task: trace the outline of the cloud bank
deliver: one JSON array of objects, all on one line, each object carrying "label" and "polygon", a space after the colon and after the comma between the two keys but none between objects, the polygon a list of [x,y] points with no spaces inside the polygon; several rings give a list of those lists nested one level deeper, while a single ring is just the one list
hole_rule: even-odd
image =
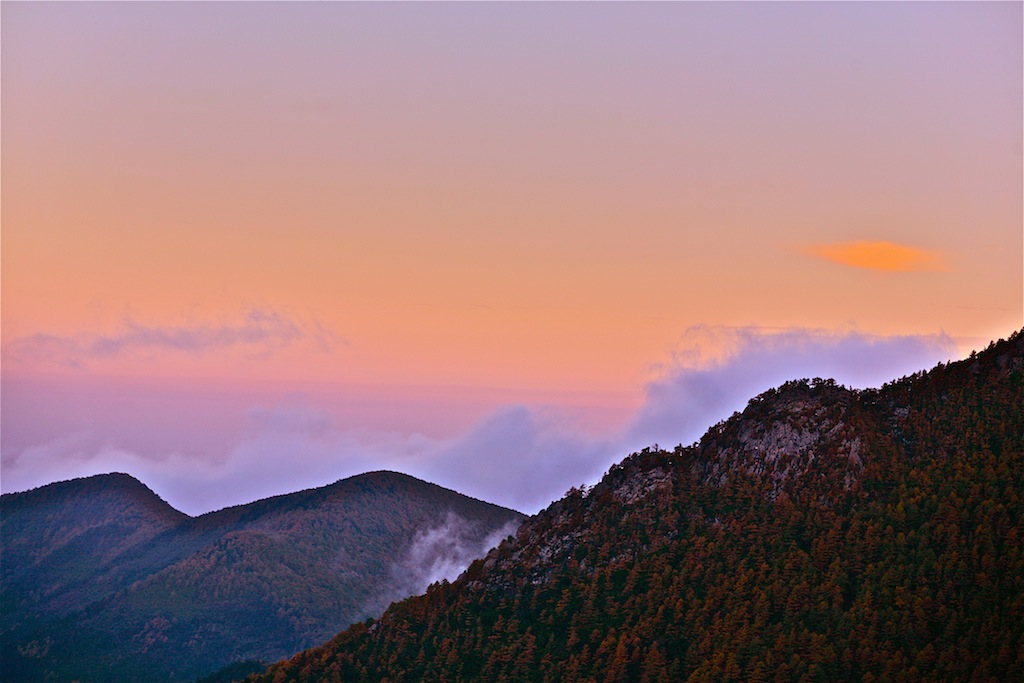
[{"label": "cloud bank", "polygon": [[855,332],[840,333],[820,330],[700,327],[690,329],[645,391],[645,401],[624,429],[613,435],[596,435],[580,428],[572,416],[552,407],[512,406],[497,410],[464,433],[446,438],[429,437],[413,432],[338,428],[335,416],[295,396],[277,405],[250,408],[244,427],[225,451],[203,454],[181,448],[167,431],[153,444],[136,440],[126,449],[131,435],[109,427],[105,434],[87,429],[32,445],[18,439],[19,424],[4,425],[3,490],[22,490],[60,479],[121,470],[137,476],[179,509],[195,514],[272,495],[318,486],[366,471],[385,469],[400,471],[488,501],[532,514],[573,486],[595,482],[608,467],[634,451],[655,443],[668,447],[697,440],[709,426],[743,408],[750,398],[789,379],[823,377],[857,388],[871,387],[955,357],[954,341],[943,335],[884,337]]},{"label": "cloud bank", "polygon": [[672,354],[672,361],[662,369],[661,376],[647,386],[645,402],[627,430],[624,445],[633,449],[654,443],[669,445],[694,442],[712,425],[744,407],[750,398],[791,379],[830,378],[852,388],[877,387],[888,381],[951,359],[957,352],[952,339],[944,335],[918,336],[880,336],[861,333],[806,329],[765,330],[760,328],[700,327],[690,328],[683,336],[679,349]]}]

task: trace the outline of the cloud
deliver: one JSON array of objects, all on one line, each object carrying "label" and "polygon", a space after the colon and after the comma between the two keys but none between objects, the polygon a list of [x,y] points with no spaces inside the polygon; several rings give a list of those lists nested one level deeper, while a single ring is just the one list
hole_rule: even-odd
[{"label": "cloud", "polygon": [[888,381],[950,359],[956,355],[956,343],[947,335],[905,336],[881,336],[853,331],[843,332],[797,328],[774,330],[753,327],[741,328],[697,326],[686,331],[669,364],[661,368],[661,375],[646,387],[645,401],[626,433],[623,444],[632,449],[651,444],[671,445],[694,442],[712,425],[744,407],[751,397],[791,379],[822,377],[833,379],[852,388],[876,387]]},{"label": "cloud", "polygon": [[3,448],[3,491],[20,491],[57,480],[123,470],[142,480],[177,508],[192,515],[262,498],[323,485],[367,471],[385,469],[403,472],[474,497],[530,513],[537,511],[575,485],[596,480],[615,459],[615,444],[607,439],[595,439],[571,430],[572,418],[544,408],[511,407],[494,412],[466,433],[447,438],[364,429],[338,429],[329,413],[292,398],[277,407],[259,407],[250,411],[247,426],[227,452],[186,453],[170,434],[163,433],[159,443],[146,444],[133,440],[132,427],[101,435],[87,431],[33,446]]},{"label": "cloud", "polygon": [[948,271],[945,255],[939,252],[885,241],[857,241],[844,243],[804,246],[802,251],[818,258],[837,264],[871,270],[888,271]]},{"label": "cloud", "polygon": [[175,498],[190,498],[189,509],[209,509],[225,496],[229,485],[234,503],[320,485],[363,472],[382,469],[400,471],[483,500],[527,512],[537,511],[575,485],[596,480],[615,459],[616,443],[610,439],[593,438],[572,428],[573,418],[550,408],[513,406],[495,411],[463,434],[446,438],[364,429],[337,429],[331,422],[329,414],[294,401],[281,407],[253,410],[246,438],[236,446],[222,466],[212,472],[209,487],[193,479],[183,480]]},{"label": "cloud", "polygon": [[155,457],[146,456],[115,446],[94,433],[80,432],[56,439],[50,442],[15,451],[5,450],[0,458],[3,474],[3,492],[23,491],[57,481],[113,472],[126,472],[141,480],[174,505],[175,481],[188,478],[188,473],[196,471],[194,462],[176,453],[165,453]]},{"label": "cloud", "polygon": [[451,581],[457,578],[473,560],[484,556],[487,551],[517,530],[518,524],[513,520],[480,540],[481,524],[466,520],[450,510],[444,522],[436,527],[420,530],[416,535],[404,558],[392,567],[393,583],[403,595],[420,594],[431,584],[445,579]]},{"label": "cloud", "polygon": [[115,358],[148,351],[168,351],[197,355],[209,352],[234,348],[242,348],[254,353],[268,353],[302,341],[312,341],[323,350],[330,350],[346,341],[316,321],[308,323],[298,321],[265,307],[246,310],[239,320],[230,323],[165,326],[150,326],[126,318],[117,332],[108,335],[85,333],[69,336],[38,334],[17,339],[4,349],[4,357],[21,363],[43,362],[78,368],[84,367],[89,361]]},{"label": "cloud", "polygon": [[515,533],[519,525],[516,521],[511,521],[486,536],[481,535],[484,530],[480,523],[467,520],[449,510],[443,522],[436,526],[419,530],[401,559],[391,564],[390,581],[385,592],[372,598],[360,611],[366,615],[377,615],[383,612],[391,602],[424,592],[431,584],[444,580],[453,581],[476,559],[485,556],[488,551],[510,535]]},{"label": "cloud", "polygon": [[497,411],[460,438],[442,445],[427,457],[409,465],[422,475],[473,496],[525,511],[536,511],[575,485],[596,480],[612,462],[616,447],[614,440],[593,437],[576,430],[571,416],[550,408],[515,406]]},{"label": "cloud", "polygon": [[136,438],[154,418],[147,413],[146,425],[93,423],[91,431],[68,431],[48,443],[18,435],[26,425],[4,422],[3,491],[22,490],[60,479],[121,470],[138,477],[177,508],[192,514],[330,483],[362,472],[384,469],[400,471],[480,499],[533,514],[573,486],[597,482],[604,471],[630,453],[655,443],[668,447],[697,440],[710,426],[743,408],[751,397],[791,379],[824,377],[855,388],[872,387],[957,356],[954,341],[943,335],[886,337],[853,331],[709,327],[689,329],[645,390],[645,400],[628,425],[617,434],[598,436],[581,428],[574,415],[551,407],[518,405],[496,410],[465,432],[442,439],[403,431],[398,424],[393,431],[343,428],[336,423],[339,416],[295,395],[277,404],[254,407],[241,415],[241,426],[228,419],[228,434],[211,433],[203,440],[220,444],[201,452],[179,426],[158,432],[147,443]]}]

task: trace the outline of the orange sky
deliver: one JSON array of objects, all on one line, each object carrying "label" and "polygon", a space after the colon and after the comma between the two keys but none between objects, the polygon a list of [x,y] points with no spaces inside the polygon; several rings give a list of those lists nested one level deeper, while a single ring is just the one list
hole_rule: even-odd
[{"label": "orange sky", "polygon": [[654,4],[4,3],[2,9],[2,337],[4,374],[274,381],[299,390],[313,381],[356,387],[474,387],[510,397],[588,393],[630,407],[694,325],[857,330],[880,336],[949,334],[965,352],[1022,325],[1022,12],[1020,3],[658,3]]}]

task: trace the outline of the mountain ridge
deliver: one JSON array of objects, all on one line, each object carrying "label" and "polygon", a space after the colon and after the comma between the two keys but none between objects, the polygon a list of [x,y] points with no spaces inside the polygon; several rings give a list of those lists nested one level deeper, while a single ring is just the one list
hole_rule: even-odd
[{"label": "mountain ridge", "polygon": [[350,627],[322,646],[296,655],[247,681],[581,681],[1024,680],[1024,560],[1024,333],[1018,332],[967,359],[901,378],[876,389],[853,391],[827,380],[795,380],[753,398],[743,411],[711,428],[698,443],[669,451],[646,449],[616,464],[594,488],[576,488],[533,517],[452,583],[433,584],[425,594],[393,605],[379,620]]},{"label": "mountain ridge", "polygon": [[[272,660],[324,640],[343,625],[379,612],[391,601],[422,590],[422,572],[482,554],[494,533],[512,531],[523,515],[399,473],[380,471],[348,477],[322,487],[271,497],[191,517],[173,509],[141,482],[120,472],[52,484],[1,498],[4,562],[2,591],[5,680],[72,679],[191,680],[240,659]],[[431,530],[447,526],[459,531],[448,546],[427,542]],[[428,566],[395,571],[414,554]]]},{"label": "mountain ridge", "polygon": [[[145,492],[151,495],[154,503],[164,506],[178,516],[195,520],[237,508],[247,508],[265,502],[291,498],[326,490],[348,482],[371,481],[388,481],[419,482],[451,492],[472,500],[503,507],[478,498],[457,492],[453,489],[419,479],[408,474],[392,470],[372,470],[339,479],[331,483],[298,491],[275,494],[244,503],[234,504],[195,515],[191,515],[178,510],[151,489],[141,480],[127,472],[110,472],[56,481],[23,490],[0,494],[0,500],[4,500],[8,505],[24,505],[33,504],[32,497],[52,496],[55,491],[65,492],[72,488],[81,489],[83,484],[105,484],[101,487],[107,491],[121,489],[127,492]],[[509,508],[504,508],[514,512],[519,512]],[[111,487],[110,482],[116,483]]]}]

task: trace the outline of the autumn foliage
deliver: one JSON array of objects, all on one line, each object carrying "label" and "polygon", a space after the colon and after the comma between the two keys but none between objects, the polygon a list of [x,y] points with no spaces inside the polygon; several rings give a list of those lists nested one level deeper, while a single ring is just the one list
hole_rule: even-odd
[{"label": "autumn foliage", "polygon": [[433,585],[426,594],[394,604],[379,620],[356,624],[321,647],[300,654],[249,680],[253,683],[293,681],[447,681],[673,682],[678,681],[1024,681],[1024,390],[1024,336],[1020,333],[970,358],[896,381],[876,390],[854,392],[823,380],[791,382],[752,400],[745,411],[712,428],[698,444],[673,450],[647,449],[614,466],[596,487],[573,489],[455,581]]}]

